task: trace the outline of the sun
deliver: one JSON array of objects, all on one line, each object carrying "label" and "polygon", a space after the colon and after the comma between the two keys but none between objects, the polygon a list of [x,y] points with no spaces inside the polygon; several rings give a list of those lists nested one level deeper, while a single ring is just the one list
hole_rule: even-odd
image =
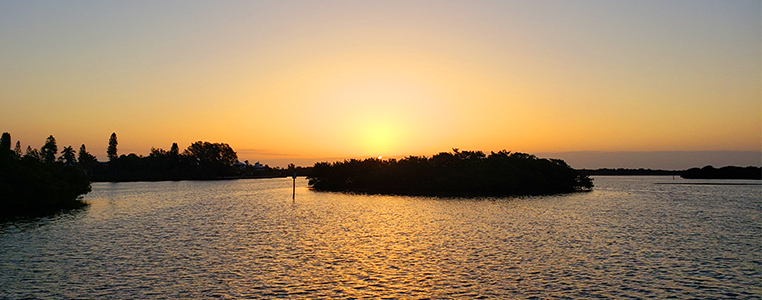
[{"label": "sun", "polygon": [[327,89],[315,104],[310,117],[317,125],[309,130],[317,132],[320,137],[326,137],[326,133],[331,133],[327,137],[318,141],[327,148],[334,148],[351,156],[370,157],[398,155],[406,149],[423,142],[421,138],[426,138],[425,132],[442,119],[436,114],[441,106],[425,86],[393,78],[386,78],[380,75],[376,76],[371,74],[358,79],[354,79]]},{"label": "sun", "polygon": [[405,136],[405,126],[403,121],[393,115],[385,114],[365,114],[362,118],[358,118],[357,122],[353,124],[354,147],[357,150],[356,155],[369,157],[388,156],[393,155],[400,150],[400,146],[404,144]]},{"label": "sun", "polygon": [[366,128],[363,132],[363,148],[371,154],[385,154],[392,150],[395,146],[398,135],[393,125],[377,122],[375,123],[366,125]]}]

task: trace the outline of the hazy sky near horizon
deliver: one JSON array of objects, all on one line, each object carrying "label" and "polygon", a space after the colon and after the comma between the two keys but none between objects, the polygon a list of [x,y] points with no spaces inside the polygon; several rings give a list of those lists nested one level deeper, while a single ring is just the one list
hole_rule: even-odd
[{"label": "hazy sky near horizon", "polygon": [[184,148],[194,141],[226,142],[238,152],[239,158],[254,161],[375,156],[428,155],[454,148],[488,151],[555,152],[586,151],[762,151],[762,5],[760,1],[138,1],[0,1],[0,131],[10,132],[14,141],[39,148],[49,134],[56,136],[59,146],[84,144],[102,161],[110,134],[117,132],[120,153],[148,154],[151,147],[168,149],[174,141]]}]

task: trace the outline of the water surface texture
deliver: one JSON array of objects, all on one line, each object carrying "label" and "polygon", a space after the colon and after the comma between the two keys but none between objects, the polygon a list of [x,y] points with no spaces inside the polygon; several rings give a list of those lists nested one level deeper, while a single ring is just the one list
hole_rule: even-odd
[{"label": "water surface texture", "polygon": [[0,298],[66,298],[133,299],[158,298],[522,298],[761,298],[762,288],[762,188],[758,185],[683,185],[655,183],[719,183],[728,181],[692,181],[662,177],[596,177],[594,192],[554,196],[468,199],[355,195],[309,191],[303,178],[297,179],[296,199],[292,201],[291,178],[190,182],[93,183],[93,191],[85,198],[93,204],[85,209],[51,217],[0,224]]}]

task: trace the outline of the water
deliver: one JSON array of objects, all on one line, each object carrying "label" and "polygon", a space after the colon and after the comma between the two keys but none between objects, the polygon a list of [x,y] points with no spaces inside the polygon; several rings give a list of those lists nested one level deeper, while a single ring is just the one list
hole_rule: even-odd
[{"label": "water", "polygon": [[303,178],[297,179],[296,201],[291,200],[291,179],[274,179],[186,182],[96,183],[86,199],[93,204],[86,209],[46,218],[0,224],[0,298],[80,298],[105,299],[188,298],[563,298],[762,298],[762,187],[758,185],[678,185],[654,183],[693,182],[727,182],[674,180],[670,177],[596,177],[594,192],[555,196],[469,199],[352,195],[309,191]]}]

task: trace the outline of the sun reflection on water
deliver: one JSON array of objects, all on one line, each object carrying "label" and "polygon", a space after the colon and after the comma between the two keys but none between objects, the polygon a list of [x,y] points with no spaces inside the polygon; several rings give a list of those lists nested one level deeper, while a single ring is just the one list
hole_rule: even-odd
[{"label": "sun reflection on water", "polygon": [[615,298],[665,296],[702,298],[728,294],[728,298],[760,296],[762,290],[754,284],[762,278],[756,241],[762,234],[757,207],[762,203],[758,187],[656,186],[649,183],[603,178],[594,192],[546,197],[452,199],[319,193],[308,190],[302,178],[295,199],[291,200],[291,179],[246,180],[211,182],[96,184],[88,199],[93,206],[73,217],[46,218],[40,226],[3,228],[0,243],[1,294],[33,298],[67,297],[126,298],[361,298],[455,298],[604,297]]}]

